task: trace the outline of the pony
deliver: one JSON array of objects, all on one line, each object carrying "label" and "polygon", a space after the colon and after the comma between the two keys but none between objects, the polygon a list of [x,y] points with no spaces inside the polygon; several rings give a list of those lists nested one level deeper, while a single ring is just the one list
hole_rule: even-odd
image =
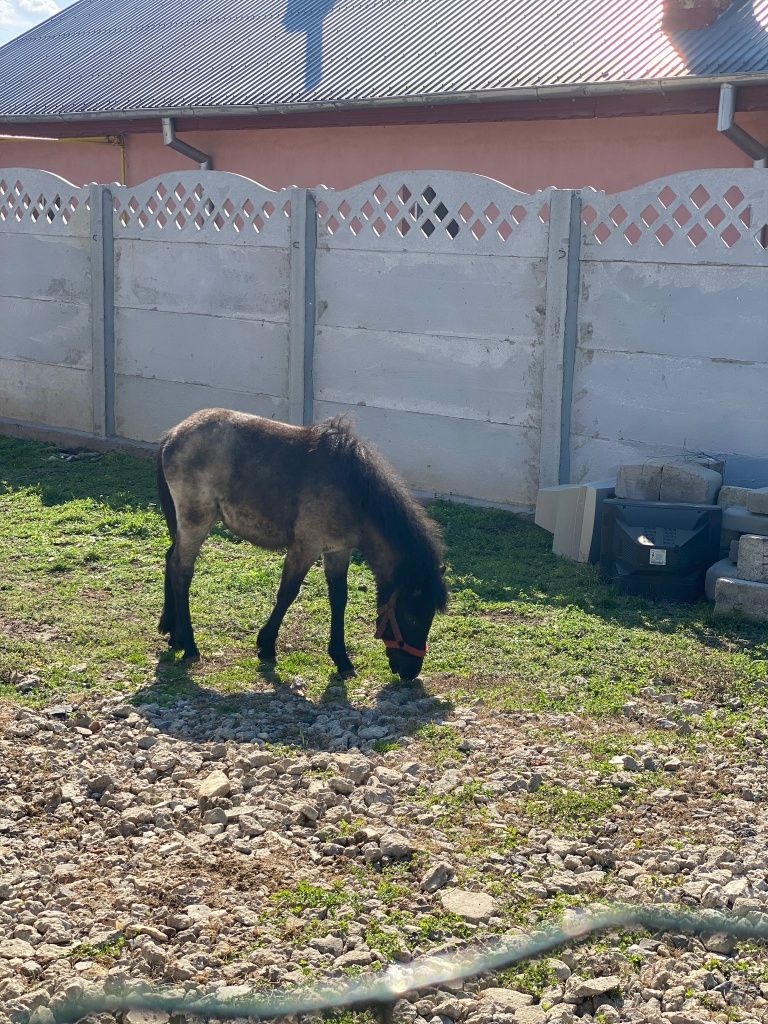
[{"label": "pony", "polygon": [[352,549],[359,550],[375,575],[378,607],[376,637],[384,642],[391,670],[406,681],[418,677],[427,649],[427,639],[435,614],[446,608],[448,598],[440,530],[410,494],[404,482],[371,444],[358,436],[343,416],[310,426],[296,426],[223,408],[196,412],[169,431],[161,440],[157,457],[157,479],[160,501],[172,542],[166,554],[164,604],[158,630],[190,661],[199,658],[189,608],[189,594],[197,553],[217,520],[234,534],[268,550],[287,549],[275,604],[256,641],[260,659],[274,661],[279,628],[311,566],[322,555],[331,614],[328,653],[342,677],[355,675],[346,649],[344,616],[348,598],[348,571]]}]

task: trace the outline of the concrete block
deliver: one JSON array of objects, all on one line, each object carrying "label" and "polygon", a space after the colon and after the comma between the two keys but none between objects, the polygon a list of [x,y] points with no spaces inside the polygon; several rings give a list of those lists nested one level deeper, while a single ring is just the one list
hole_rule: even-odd
[{"label": "concrete block", "polygon": [[739,614],[751,621],[760,622],[768,622],[768,584],[724,577],[717,580],[715,591],[715,614],[725,616]]},{"label": "concrete block", "polygon": [[768,537],[746,534],[740,538],[738,549],[738,576],[743,579],[763,583],[768,583]]},{"label": "concrete block", "polygon": [[614,495],[614,485],[612,481],[599,481],[584,484],[562,492],[559,499],[552,547],[553,553],[579,562],[597,561],[599,557],[602,526],[602,503],[605,499]]},{"label": "concrete block", "polygon": [[728,557],[731,562],[735,565],[738,561],[739,537],[730,541]]},{"label": "concrete block", "polygon": [[720,490],[717,501],[718,505],[724,508],[735,507],[746,507],[747,498],[752,489],[745,487],[729,485],[724,485]]},{"label": "concrete block", "polygon": [[768,516],[748,512],[746,508],[736,507],[730,507],[723,510],[722,531],[732,531],[739,534],[752,534],[760,536],[768,536]]},{"label": "concrete block", "polygon": [[660,498],[662,502],[676,503],[713,504],[722,485],[722,478],[720,474],[692,462],[665,462],[662,467]]},{"label": "concrete block", "polygon": [[746,505],[748,512],[768,516],[768,488],[760,488],[749,491],[747,496]]},{"label": "concrete block", "polygon": [[564,491],[577,489],[578,485],[573,483],[545,488],[541,488],[538,492],[536,500],[535,521],[536,525],[554,534],[557,518],[557,511]]},{"label": "concrete block", "polygon": [[716,585],[718,580],[722,578],[728,578],[733,579],[738,578],[738,571],[736,565],[729,559],[724,559],[712,565],[707,571],[705,578],[705,596],[710,602],[715,602]]},{"label": "concrete block", "polygon": [[662,464],[647,463],[624,465],[619,467],[616,480],[615,493],[617,498],[632,500],[656,501],[660,500],[662,473]]}]

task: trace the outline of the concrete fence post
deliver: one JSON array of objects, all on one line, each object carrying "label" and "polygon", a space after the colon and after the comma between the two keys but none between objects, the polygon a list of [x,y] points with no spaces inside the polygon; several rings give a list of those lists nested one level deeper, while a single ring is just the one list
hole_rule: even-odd
[{"label": "concrete fence post", "polygon": [[539,488],[570,482],[570,438],[573,385],[578,322],[579,276],[581,238],[581,195],[578,191],[554,189],[551,194],[547,264],[547,293],[544,338],[541,439],[539,470]]},{"label": "concrete fence post", "polygon": [[93,379],[93,423],[94,433],[102,437],[110,437],[115,435],[115,360],[113,196],[109,186],[90,184],[91,283],[91,300]]},{"label": "concrete fence post", "polygon": [[291,201],[289,348],[288,391],[289,423],[308,425],[313,422],[314,393],[313,367],[315,328],[315,259],[317,234],[315,197],[310,190],[296,188]]}]

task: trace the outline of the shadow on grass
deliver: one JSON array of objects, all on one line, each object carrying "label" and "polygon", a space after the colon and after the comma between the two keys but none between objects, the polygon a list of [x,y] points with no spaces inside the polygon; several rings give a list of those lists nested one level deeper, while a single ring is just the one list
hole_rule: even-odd
[{"label": "shadow on grass", "polygon": [[704,601],[691,604],[621,596],[614,587],[600,583],[597,566],[573,563],[552,554],[550,534],[521,518],[499,510],[477,508],[436,501],[430,507],[431,514],[443,527],[451,573],[451,590],[454,595],[474,596],[482,603],[511,603],[516,602],[558,608],[573,607],[623,628],[652,630],[664,634],[686,632],[708,648],[726,650],[763,646],[768,654],[765,626],[740,619],[715,619],[712,605]]},{"label": "shadow on grass", "polygon": [[[638,628],[668,635],[684,631],[712,650],[767,648],[764,626],[740,620],[714,620],[712,606],[702,602],[690,605],[619,596],[614,588],[600,585],[596,566],[574,564],[551,554],[551,536],[528,521],[502,511],[436,501],[429,506],[430,514],[443,525],[451,574],[450,587],[455,595],[465,594],[481,603],[512,603],[520,601],[549,608],[573,607],[623,628]],[[116,511],[151,509],[158,512],[153,460],[111,451],[95,459],[83,458],[65,462],[56,446],[0,437],[0,489],[13,490],[29,487],[38,490],[45,505],[57,505],[80,499],[92,499]],[[212,533],[232,539],[222,526],[217,525]]]},{"label": "shadow on grass", "polygon": [[328,683],[318,701],[309,700],[301,690],[284,679],[274,664],[262,663],[257,670],[259,679],[271,686],[271,691],[224,693],[206,686],[200,677],[201,668],[193,668],[164,654],[158,662],[155,677],[151,684],[137,691],[132,698],[137,710],[162,732],[179,739],[196,742],[228,739],[242,742],[267,741],[272,744],[308,751],[337,751],[367,743],[396,743],[428,723],[439,723],[453,710],[451,702],[428,695],[419,679],[409,684],[393,679],[377,692],[373,706],[351,703],[346,680],[334,672],[329,674]]}]

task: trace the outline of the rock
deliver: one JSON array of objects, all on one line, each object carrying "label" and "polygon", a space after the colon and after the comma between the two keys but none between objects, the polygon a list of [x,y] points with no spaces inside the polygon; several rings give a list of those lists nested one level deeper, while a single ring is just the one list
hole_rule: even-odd
[{"label": "rock", "polygon": [[4,941],[0,941],[0,959],[15,960],[30,960],[34,959],[35,953],[35,949],[29,942],[19,939],[9,939]]},{"label": "rock", "polygon": [[198,800],[203,801],[226,796],[231,792],[231,783],[229,778],[221,771],[215,771],[203,780],[198,789]]},{"label": "rock", "polygon": [[334,965],[335,969],[342,969],[352,967],[364,967],[370,965],[373,961],[374,957],[370,950],[351,950],[336,959]]},{"label": "rock", "polygon": [[737,945],[737,941],[733,936],[723,933],[716,933],[704,938],[704,943],[705,947],[708,951],[722,954],[728,956],[733,952]]},{"label": "rock", "polygon": [[489,988],[480,993],[480,1006],[483,1013],[514,1014],[519,1010],[531,1006],[533,999],[532,995],[505,988]]},{"label": "rock", "polygon": [[610,759],[610,764],[615,766],[621,770],[628,772],[637,772],[642,771],[642,767],[632,755],[627,754],[625,755],[619,755]]},{"label": "rock", "polygon": [[29,1024],[55,1024],[55,1018],[53,1013],[48,1007],[41,1005],[32,1011],[29,1017]]},{"label": "rock", "polygon": [[545,1011],[540,1005],[533,1005],[519,1008],[515,1012],[515,1024],[545,1024],[547,1019]]},{"label": "rock", "polygon": [[564,1002],[575,1004],[587,999],[603,996],[618,989],[622,980],[617,976],[611,976],[585,979],[573,974],[566,982],[564,994]]},{"label": "rock", "polygon": [[123,1024],[166,1024],[170,1019],[169,1014],[160,1010],[138,1009],[130,1009],[122,1013]]},{"label": "rock", "polygon": [[471,922],[477,923],[487,920],[499,912],[499,903],[488,894],[454,888],[442,892],[440,898],[443,907],[447,912],[455,914]]},{"label": "rock", "polygon": [[341,956],[344,946],[342,939],[334,935],[326,935],[328,936],[318,937],[310,942],[310,947],[317,950],[322,953],[330,955],[335,958]]},{"label": "rock", "polygon": [[445,862],[440,862],[430,866],[421,879],[421,888],[427,892],[432,893],[443,887],[449,880],[454,872],[451,865]]},{"label": "rock", "polygon": [[411,841],[401,834],[395,831],[390,831],[382,835],[379,844],[382,856],[395,860],[410,857],[413,853],[416,850]]}]

